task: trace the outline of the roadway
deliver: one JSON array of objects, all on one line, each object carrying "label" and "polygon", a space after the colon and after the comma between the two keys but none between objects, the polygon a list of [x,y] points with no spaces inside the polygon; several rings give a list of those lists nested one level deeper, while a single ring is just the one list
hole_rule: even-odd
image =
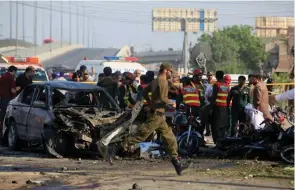
[{"label": "roadway", "polygon": [[59,66],[67,67],[67,68],[71,69],[75,69],[78,63],[86,57],[91,60],[103,60],[105,55],[106,56],[112,56],[116,54],[119,50],[120,49],[110,48],[78,48],[64,54],[43,62],[44,67]]}]

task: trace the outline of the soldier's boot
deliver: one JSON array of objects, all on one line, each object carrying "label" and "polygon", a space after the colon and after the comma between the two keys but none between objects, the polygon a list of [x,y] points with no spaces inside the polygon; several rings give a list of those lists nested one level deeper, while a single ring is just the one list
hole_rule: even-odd
[{"label": "soldier's boot", "polygon": [[192,163],[188,163],[184,165],[180,163],[180,161],[175,157],[173,157],[171,161],[175,169],[177,174],[180,175],[183,173],[181,172],[188,168],[192,165]]}]

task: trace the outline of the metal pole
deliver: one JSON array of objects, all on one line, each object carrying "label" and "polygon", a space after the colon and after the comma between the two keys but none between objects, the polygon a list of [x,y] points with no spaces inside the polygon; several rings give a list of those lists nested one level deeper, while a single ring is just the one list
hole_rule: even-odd
[{"label": "metal pole", "polygon": [[22,3],[22,18],[23,16],[22,21],[22,27],[23,41],[25,41],[25,13],[24,4],[24,0]]},{"label": "metal pole", "polygon": [[[52,0],[50,0],[50,41],[52,39]],[[52,52],[52,43],[50,42],[50,52]]]},{"label": "metal pole", "polygon": [[88,47],[89,49],[90,47],[90,18],[86,19],[88,20],[88,28],[87,30],[88,32],[87,36],[88,40],[87,38],[88,43],[87,41]]},{"label": "metal pole", "polygon": [[36,57],[37,54],[36,50],[37,42],[37,0],[35,0],[35,7],[34,12],[35,10],[34,15],[34,53]]},{"label": "metal pole", "polygon": [[63,1],[61,1],[61,48],[63,45]]},{"label": "metal pole", "polygon": [[79,44],[79,8],[77,5],[77,44]]},{"label": "metal pole", "polygon": [[83,8],[82,11],[82,15],[83,13],[82,17],[83,21],[82,19],[83,23],[83,30],[82,33],[83,31],[82,35],[83,39],[82,41],[84,46],[85,44],[85,37],[84,39],[85,35],[85,17],[84,19],[85,16],[84,7],[81,8]]},{"label": "metal pole", "polygon": [[12,1],[10,1],[10,39],[12,39],[12,29],[13,31],[12,26]]},{"label": "metal pole", "polygon": [[72,40],[71,35],[71,27],[72,29],[71,25],[71,21],[72,23],[71,19],[71,15],[72,17],[71,12],[71,0],[69,2],[69,43],[71,46],[71,38]]},{"label": "metal pole", "polygon": [[184,19],[184,45],[183,49],[184,53],[184,73],[187,74],[188,72],[188,40],[187,25],[187,21],[188,20]]},{"label": "metal pole", "polygon": [[42,11],[42,38],[44,41],[45,37],[45,23],[44,25],[45,21],[44,11]]},{"label": "metal pole", "polygon": [[15,53],[17,57],[18,53],[18,3],[16,0],[16,23],[15,21],[16,27],[16,48]]}]

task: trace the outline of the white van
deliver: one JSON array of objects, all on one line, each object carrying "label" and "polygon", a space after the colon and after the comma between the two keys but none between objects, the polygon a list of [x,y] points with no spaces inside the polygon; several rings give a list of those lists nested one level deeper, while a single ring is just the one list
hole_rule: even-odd
[{"label": "white van", "polygon": [[110,67],[112,70],[112,72],[120,71],[121,73],[128,72],[134,73],[137,69],[141,71],[141,73],[145,74],[147,71],[147,69],[139,63],[135,62],[129,62],[122,60],[109,61],[105,60],[84,60],[80,61],[75,70],[76,71],[80,69],[80,66],[85,65],[89,74],[89,75],[94,77],[96,82],[98,79],[98,75],[101,73],[103,73],[103,69],[106,67]]}]

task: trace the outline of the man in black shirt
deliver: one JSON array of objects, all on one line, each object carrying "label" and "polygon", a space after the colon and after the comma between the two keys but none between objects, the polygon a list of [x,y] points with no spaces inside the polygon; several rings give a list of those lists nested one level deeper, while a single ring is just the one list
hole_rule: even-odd
[{"label": "man in black shirt", "polygon": [[16,78],[16,87],[19,87],[20,88],[17,93],[18,94],[26,87],[30,85],[31,83],[32,85],[32,79],[35,74],[35,68],[31,66],[27,67],[24,73],[20,75]]}]

